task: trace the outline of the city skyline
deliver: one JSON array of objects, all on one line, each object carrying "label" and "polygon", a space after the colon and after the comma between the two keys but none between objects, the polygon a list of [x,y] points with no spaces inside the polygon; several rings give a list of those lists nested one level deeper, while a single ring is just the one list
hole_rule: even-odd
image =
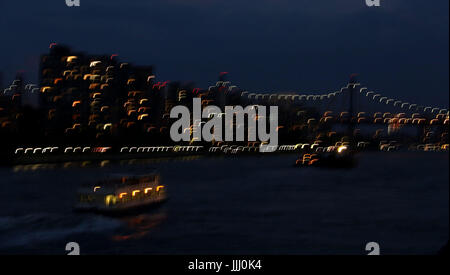
[{"label": "city skyline", "polygon": [[[281,108],[280,119],[271,131],[281,138],[281,145],[294,148],[306,148],[301,142],[309,142],[308,147],[326,146],[340,143],[349,138],[354,146],[381,146],[389,139],[395,139],[413,148],[428,143],[441,150],[448,150],[448,135],[446,129],[448,122],[448,109],[422,105],[390,98],[359,83],[356,75],[352,75],[347,85],[337,90],[316,95],[291,93],[279,94],[250,93],[225,80],[227,73],[222,71],[216,84],[206,89],[196,87],[191,83],[158,81],[152,66],[136,66],[118,59],[116,54],[91,55],[85,52],[74,51],[68,46],[50,43],[48,53],[41,54],[39,84],[28,84],[19,76],[0,96],[0,119],[2,133],[18,146],[6,149],[12,154],[41,151],[49,153],[49,149],[26,147],[31,145],[45,146],[58,144],[68,146],[64,152],[77,148],[82,144],[95,146],[93,153],[107,143],[114,146],[114,151],[122,153],[124,148],[132,144],[148,151],[149,145],[175,145],[177,141],[173,138],[171,124],[175,123],[176,116],[172,116],[173,109],[176,105],[188,111],[195,110],[194,101],[204,110],[215,107],[216,111],[203,122],[194,116],[189,116],[181,129],[184,145],[206,145],[212,148],[218,145],[255,147],[255,140],[249,136],[234,144],[221,138],[214,138],[205,143],[196,134],[203,124],[213,122],[218,125],[218,133],[234,125],[242,130],[254,133],[260,127],[252,123],[268,120],[268,116],[259,113],[260,107]],[[227,115],[222,116],[222,110],[227,105],[234,109],[235,117],[226,122]],[[258,110],[258,115],[247,112],[248,123],[237,123],[244,120],[243,106],[247,106],[246,110]],[[225,116],[225,127],[221,122]]]}]

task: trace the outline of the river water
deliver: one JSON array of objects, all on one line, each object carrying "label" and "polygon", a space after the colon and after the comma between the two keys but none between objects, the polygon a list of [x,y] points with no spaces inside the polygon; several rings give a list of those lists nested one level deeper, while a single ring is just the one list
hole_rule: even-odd
[{"label": "river water", "polygon": [[[81,254],[366,254],[365,247],[368,242],[378,242],[382,254],[434,254],[448,241],[449,223],[449,153],[413,152],[400,152],[388,153],[376,152],[360,154],[357,168],[349,170],[334,170],[315,168],[294,168],[295,155],[210,158],[203,157],[186,160],[133,161],[83,165],[77,163],[58,165],[4,167],[0,169],[0,254],[66,254],[65,247],[67,242],[78,242]],[[171,199],[162,206],[135,216],[113,218],[90,214],[72,213],[76,189],[85,181],[94,181],[112,173],[144,173],[157,167]]]}]

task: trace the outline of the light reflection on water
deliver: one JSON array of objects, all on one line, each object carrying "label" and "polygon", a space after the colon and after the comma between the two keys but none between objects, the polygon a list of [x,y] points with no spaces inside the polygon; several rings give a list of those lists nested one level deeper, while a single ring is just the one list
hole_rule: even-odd
[{"label": "light reflection on water", "polygon": [[[72,241],[80,242],[81,254],[200,254],[204,253],[227,254],[326,254],[365,253],[364,246],[367,240],[379,242],[384,254],[399,253],[413,254],[434,253],[448,240],[448,153],[396,152],[392,153],[367,153],[359,156],[359,165],[352,170],[300,169],[292,167],[297,155],[283,155],[263,157],[248,157],[142,160],[102,163],[74,163],[63,165],[20,166],[0,169],[0,253],[64,254],[65,243]],[[88,214],[74,214],[72,208],[76,191],[83,182],[101,179],[112,173],[144,173],[151,168],[160,171],[164,185],[168,188],[169,201],[159,208],[130,217],[112,218]]]},{"label": "light reflection on water", "polygon": [[130,217],[120,218],[121,222],[126,225],[126,232],[120,233],[112,236],[112,241],[124,241],[132,239],[140,239],[145,236],[149,234],[152,230],[166,220],[167,216],[168,215],[164,212],[160,213],[148,214],[141,214],[136,216]]},{"label": "light reflection on water", "polygon": [[168,158],[146,159],[131,159],[116,161],[105,160],[95,161],[80,161],[57,163],[44,163],[30,164],[16,165],[12,167],[13,171],[17,173],[21,172],[30,171],[46,170],[59,169],[82,168],[86,167],[90,168],[95,167],[105,167],[113,165],[126,166],[138,165],[153,164],[168,162],[173,161],[188,161],[195,160],[201,158],[201,156],[186,156],[174,158]]}]

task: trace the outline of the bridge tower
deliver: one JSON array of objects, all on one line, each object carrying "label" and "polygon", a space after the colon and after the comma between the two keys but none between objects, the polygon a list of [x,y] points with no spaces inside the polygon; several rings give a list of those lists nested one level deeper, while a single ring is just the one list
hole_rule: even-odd
[{"label": "bridge tower", "polygon": [[354,96],[355,91],[354,87],[357,82],[356,78],[357,74],[352,74],[350,77],[349,83],[348,88],[349,86],[348,92],[349,90],[349,107],[348,111],[349,115],[349,119],[348,135],[350,139],[350,142],[353,142],[353,137],[355,129],[356,123],[355,125],[354,112],[354,100],[355,94]]}]

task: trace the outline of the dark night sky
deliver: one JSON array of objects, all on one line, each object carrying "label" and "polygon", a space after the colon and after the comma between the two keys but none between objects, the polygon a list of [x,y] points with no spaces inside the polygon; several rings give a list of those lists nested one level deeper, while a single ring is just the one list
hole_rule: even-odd
[{"label": "dark night sky", "polygon": [[197,85],[204,88],[216,82],[218,73],[222,71],[230,72],[229,78],[234,84],[252,92],[299,91],[314,93],[334,91],[344,85],[351,73],[359,73],[361,82],[373,90],[402,100],[441,107],[448,107],[449,93],[449,0],[381,0],[381,7],[368,8],[363,0],[135,0],[81,0],[81,7],[68,8],[63,0],[0,0],[2,42],[0,56],[0,69],[4,74],[4,84],[9,83],[17,70],[25,70],[28,79],[36,81],[39,55],[48,51],[48,43],[55,42],[71,46],[74,50],[97,54],[119,54],[120,60],[141,65],[155,65],[158,80],[196,81]]}]

